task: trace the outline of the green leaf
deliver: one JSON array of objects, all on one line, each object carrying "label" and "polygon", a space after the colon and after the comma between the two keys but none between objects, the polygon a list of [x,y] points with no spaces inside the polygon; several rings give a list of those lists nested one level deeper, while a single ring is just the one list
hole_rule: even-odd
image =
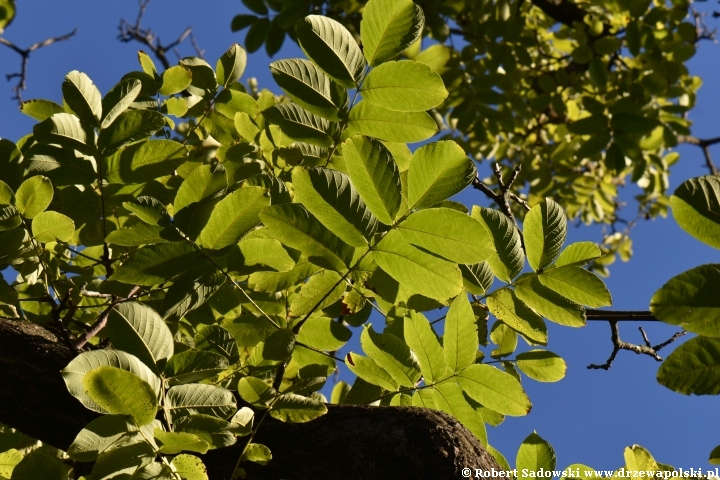
[{"label": "green leaf", "polygon": [[242,457],[242,460],[257,463],[260,465],[267,465],[273,457],[269,448],[262,444],[250,443],[245,450]]},{"label": "green leaf", "polygon": [[720,298],[717,294],[720,284],[720,264],[709,264],[693,268],[674,277],[659,289],[653,296],[650,302],[650,310],[660,320],[673,325],[678,325],[686,330],[702,335],[713,337],[720,337]]},{"label": "green leaf", "polygon": [[80,462],[94,462],[100,454],[109,449],[121,447],[138,441],[139,433],[138,427],[125,415],[113,414],[115,415],[104,415],[91,421],[80,431],[66,452],[74,460]]},{"label": "green leaf", "polygon": [[602,252],[596,244],[592,242],[577,242],[569,245],[560,253],[555,262],[554,266],[558,267],[567,266],[582,266],[602,256]]},{"label": "green leaf", "polygon": [[490,340],[499,347],[496,349],[492,350],[491,355],[494,358],[501,358],[514,353],[517,348],[518,340],[518,334],[506,324],[500,321],[494,323],[490,331]]},{"label": "green leaf", "polygon": [[447,377],[447,368],[444,359],[443,350],[434,331],[426,317],[416,311],[410,311],[410,317],[405,319],[404,324],[404,338],[410,348],[415,354],[418,360],[424,379],[427,384],[434,383]]},{"label": "green leaf", "polygon": [[406,241],[447,259],[455,263],[472,264],[483,262],[495,252],[492,238],[484,226],[475,219],[458,211],[446,208],[433,208],[415,212],[397,226],[398,230]]},{"label": "green leaf", "polygon": [[351,331],[347,327],[331,318],[323,317],[310,317],[304,323],[297,338],[298,342],[305,344],[318,349],[329,351],[334,351],[338,350],[348,342],[352,335]]},{"label": "green leaf", "polygon": [[280,242],[274,239],[264,238],[251,238],[245,237],[236,248],[231,249],[227,257],[228,270],[244,274],[258,271],[271,270],[279,272],[286,272],[292,269],[295,265],[294,261],[283,247]]},{"label": "green leaf", "polygon": [[243,400],[249,404],[261,407],[266,407],[273,399],[277,394],[277,392],[265,382],[257,378],[248,376],[240,379],[238,383],[238,393]]},{"label": "green leaf", "polygon": [[170,386],[189,383],[194,383],[208,378],[212,378],[226,369],[229,364],[228,359],[221,355],[210,351],[205,351],[190,349],[174,355],[168,360],[164,370],[164,377]]},{"label": "green leaf", "polygon": [[68,476],[67,468],[60,459],[49,455],[38,450],[28,453],[14,468],[10,480],[27,480],[31,479],[54,480],[67,480]]},{"label": "green leaf", "polygon": [[327,413],[327,407],[320,401],[310,398],[290,393],[282,395],[273,403],[270,415],[274,418],[281,421],[291,423],[305,423],[321,416]]},{"label": "green leaf", "polygon": [[10,230],[14,229],[22,223],[22,219],[14,205],[0,204],[0,231]]},{"label": "green leaf", "polygon": [[200,414],[191,414],[176,419],[173,423],[174,431],[180,432],[192,433],[210,445],[210,449],[220,448],[236,444],[236,434],[245,434],[246,429],[238,424],[233,424],[225,420],[210,415]]},{"label": "green leaf", "polygon": [[193,203],[198,202],[215,194],[225,189],[228,185],[227,171],[219,164],[214,169],[212,165],[202,165],[191,172],[181,185],[175,198],[174,205],[175,211],[178,212]]},{"label": "green leaf", "polygon": [[477,174],[474,164],[457,143],[451,140],[429,143],[418,149],[414,154],[408,172],[408,203],[411,209],[428,207],[448,198],[461,191],[470,184]]},{"label": "green leaf", "polygon": [[144,73],[152,77],[157,77],[158,73],[153,61],[147,53],[141,50],[138,53],[138,59],[142,69]]},{"label": "green leaf", "polygon": [[97,179],[94,163],[73,150],[54,145],[36,143],[25,152],[26,175],[42,174],[47,176],[52,182],[54,186],[81,185],[89,185]]},{"label": "green leaf", "polygon": [[427,253],[406,243],[399,232],[391,231],[380,241],[372,253],[372,257],[382,269],[398,282],[412,291],[428,297],[443,301],[456,296],[461,291],[463,286],[461,273],[457,266],[433,255]]},{"label": "green leaf", "polygon": [[157,412],[157,399],[152,387],[146,382],[132,373],[116,367],[108,366],[102,366],[88,372],[83,379],[83,386],[89,397],[108,412],[131,416],[138,426],[146,425],[152,422]]},{"label": "green leaf", "polygon": [[487,305],[491,314],[508,325],[527,339],[532,342],[544,345],[547,344],[547,329],[541,317],[520,300],[517,297],[514,292],[508,289],[497,290],[487,298]]},{"label": "green leaf", "polygon": [[176,94],[186,90],[191,83],[192,79],[192,74],[189,68],[181,65],[177,65],[169,68],[162,73],[162,82],[158,92],[162,95],[167,96]]},{"label": "green leaf", "polygon": [[[116,477],[128,476],[139,471],[145,473],[150,466],[155,455],[154,448],[150,443],[143,441],[108,450],[99,456],[92,469],[92,479],[105,480]],[[152,438],[152,428],[146,434],[148,438]],[[139,473],[135,478],[142,478]],[[159,477],[163,480],[167,479]]]},{"label": "green leaf", "polygon": [[423,141],[434,135],[438,129],[436,122],[425,112],[397,112],[370,103],[362,99],[350,111],[347,125],[342,135],[343,140],[356,135],[363,135],[373,137],[383,141],[410,143]]},{"label": "green leaf", "polygon": [[355,88],[360,81],[365,65],[362,51],[349,31],[340,23],[327,17],[319,15],[308,15],[298,23],[296,30],[297,38],[302,49],[311,60],[328,75],[341,85],[350,89]]},{"label": "green leaf", "polygon": [[187,454],[181,454],[173,458],[171,464],[174,468],[174,471],[178,473],[184,480],[208,480],[207,470],[201,459],[195,456]]},{"label": "green leaf", "polygon": [[7,479],[11,478],[12,472],[15,467],[24,457],[18,450],[12,448],[8,450],[0,453],[0,478],[4,478]]},{"label": "green leaf", "polygon": [[120,114],[124,112],[135,100],[141,92],[142,84],[138,79],[128,79],[120,82],[110,90],[102,100],[102,109],[103,113],[101,127],[103,129],[108,128]]},{"label": "green leaf", "polygon": [[706,176],[687,180],[677,188],[670,200],[674,218],[685,231],[697,239],[715,248],[720,248],[720,179],[716,176]]},{"label": "green leaf", "polygon": [[301,317],[314,311],[318,311],[334,303],[340,298],[347,288],[347,284],[343,281],[338,273],[330,270],[325,270],[311,277],[301,288],[297,295],[293,297],[290,303],[289,315],[295,317]]},{"label": "green leaf", "polygon": [[51,181],[47,177],[41,176],[34,176],[24,181],[17,190],[15,205],[20,215],[27,219],[32,219],[47,209],[51,202],[53,197],[53,186]]},{"label": "green leaf", "polygon": [[537,349],[521,353],[516,356],[516,365],[518,369],[534,380],[541,382],[556,382],[564,378],[567,368],[566,362],[559,356],[549,351]]},{"label": "green leaf", "polygon": [[473,311],[466,294],[461,293],[453,300],[447,313],[443,338],[443,352],[446,366],[453,373],[457,373],[475,361],[478,348],[477,335],[477,328]]},{"label": "green leaf", "polygon": [[189,68],[192,74],[192,80],[191,84],[187,89],[190,94],[202,97],[215,92],[217,88],[217,82],[215,73],[212,67],[204,59],[197,57],[185,57],[179,61],[179,64]]},{"label": "green leaf", "polygon": [[490,256],[487,261],[495,276],[508,283],[521,272],[524,266],[525,258],[520,235],[514,224],[503,214],[495,210],[474,206],[472,212],[472,217],[480,221],[492,235],[497,255]]},{"label": "green leaf", "polygon": [[492,271],[487,262],[482,262],[482,263],[471,265],[459,265],[463,276],[464,285],[468,292],[477,295],[483,295],[487,293],[492,285],[494,278]]},{"label": "green leaf", "polygon": [[398,0],[390,2],[379,0],[371,0],[366,4],[360,27],[364,55],[370,65],[374,67],[386,61],[395,57],[419,39],[423,30],[425,17],[421,8],[409,0]]},{"label": "green leaf", "polygon": [[312,113],[332,121],[340,121],[339,110],[344,107],[347,100],[347,92],[337,85],[311,62],[303,59],[286,59],[270,63],[271,72],[276,82],[288,95],[293,101],[308,111]]},{"label": "green leaf", "polygon": [[238,362],[240,357],[237,344],[231,333],[223,327],[216,325],[206,325],[199,328],[193,340],[196,348],[201,351],[209,351],[220,355],[224,357],[232,364]]},{"label": "green leaf", "polygon": [[260,187],[244,187],[233,192],[220,201],[214,208],[210,218],[198,237],[197,242],[201,246],[214,250],[218,250],[237,243],[241,237],[260,222],[258,215],[261,209],[270,205],[270,198],[266,190]]},{"label": "green leaf", "polygon": [[96,350],[82,353],[73,359],[61,372],[69,392],[87,408],[93,411],[104,414],[110,413],[96,403],[85,393],[82,382],[86,373],[100,366],[108,366],[117,367],[130,372],[151,385],[156,395],[160,394],[161,381],[149,368],[136,357],[128,353],[118,350]]},{"label": "green leaf", "polygon": [[346,174],[323,168],[315,168],[308,170],[298,167],[293,170],[292,182],[294,188],[296,201],[301,203],[334,234],[350,245],[356,247],[367,246],[377,227],[377,220],[366,205]]},{"label": "green leaf", "polygon": [[64,113],[56,113],[34,126],[33,131],[36,140],[41,143],[56,144],[73,148],[87,154],[94,154],[94,133],[91,131],[86,131],[80,121],[75,115]]},{"label": "green leaf", "polygon": [[62,85],[63,99],[77,116],[82,120],[93,126],[99,126],[102,113],[102,98],[100,92],[89,77],[84,73],[75,70],[67,74]]},{"label": "green leaf", "polygon": [[397,390],[398,384],[388,372],[380,367],[375,361],[370,358],[351,352],[347,354],[346,365],[356,376],[374,385],[377,385],[389,391],[393,391]]},{"label": "green leaf", "polygon": [[422,63],[409,60],[394,62],[388,62],[373,69],[367,76],[360,91],[365,101],[377,106],[400,112],[423,112],[431,109],[442,103],[448,95],[441,77],[428,66]]},{"label": "green leaf", "polygon": [[173,355],[174,346],[172,334],[160,315],[148,306],[135,302],[124,302],[114,307],[110,312],[107,325],[103,331],[109,337],[114,347],[134,355],[149,367],[157,373],[161,372],[165,361]]},{"label": "green leaf", "polygon": [[538,277],[543,285],[574,302],[591,307],[591,308],[611,305],[612,301],[610,293],[604,283],[595,274],[580,267],[572,266],[566,266],[545,271]]},{"label": "green leaf", "polygon": [[141,196],[136,198],[136,203],[127,202],[123,202],[123,207],[133,213],[144,222],[150,225],[159,226],[168,226],[170,223],[169,215],[164,205],[155,198],[147,196]]},{"label": "green leaf", "polygon": [[176,276],[191,269],[204,262],[204,257],[187,242],[172,242],[168,243],[148,246],[136,251],[119,267],[114,272],[110,279],[125,283],[137,285],[151,286],[166,282]]},{"label": "green leaf", "polygon": [[219,113],[229,118],[234,120],[237,113],[246,113],[252,119],[257,118],[260,112],[257,102],[252,96],[236,90],[228,89],[224,89],[216,98],[215,107]]},{"label": "green leaf", "polygon": [[322,147],[328,147],[332,145],[333,141],[331,134],[331,124],[325,119],[311,113],[296,104],[290,103],[276,105],[262,111],[262,115],[271,123],[279,126],[284,134],[299,142],[303,142]]},{"label": "green leaf", "polygon": [[43,121],[57,113],[64,113],[65,111],[62,106],[52,101],[41,99],[34,99],[22,103],[20,107],[21,112],[39,121]]},{"label": "green leaf", "polygon": [[285,245],[300,251],[310,261],[319,266],[340,272],[344,272],[349,265],[353,255],[354,249],[346,244],[326,228],[300,204],[283,204],[268,207],[259,213],[260,218],[267,228],[267,233]]},{"label": "green leaf", "polygon": [[[555,470],[556,464],[556,456],[554,450],[550,444],[534,432],[526,438],[521,445],[518,451],[516,461],[516,467],[519,473],[518,479],[533,478],[541,471],[551,471]],[[528,475],[524,475],[520,473],[525,471],[532,472]]]},{"label": "green leaf", "polygon": [[505,415],[514,416],[523,416],[530,412],[532,405],[517,379],[493,366],[482,364],[473,364],[461,371],[457,378],[458,382],[468,396],[490,409]]},{"label": "green leaf", "polygon": [[46,211],[37,215],[32,222],[32,232],[35,240],[41,243],[46,243],[58,240],[64,242],[69,241],[72,237],[75,230],[75,226],[73,220],[64,215],[54,211]]},{"label": "green leaf", "polygon": [[517,282],[515,286],[515,293],[519,299],[545,318],[558,324],[573,327],[581,327],[586,325],[586,319],[584,309],[578,304],[569,300],[561,295],[543,285],[537,277],[532,277],[527,281]]},{"label": "green leaf", "polygon": [[366,354],[392,377],[399,385],[407,387],[414,387],[421,375],[421,373],[408,345],[394,335],[387,333],[379,334],[373,331],[372,327],[369,323],[363,330],[361,337],[361,345]]},{"label": "green leaf", "polygon": [[229,390],[211,385],[199,384],[191,384],[174,386],[167,391],[166,398],[165,409],[171,414],[172,418],[176,418],[187,415],[197,413],[209,415],[222,419],[228,419],[236,410],[236,402],[233,395]]},{"label": "green leaf", "polygon": [[241,77],[245,69],[247,62],[247,52],[239,45],[233,42],[233,45],[221,56],[216,65],[216,70],[217,82],[225,88],[227,88],[233,83],[238,81]]},{"label": "green leaf", "polygon": [[110,152],[130,143],[147,138],[152,135],[165,126],[165,116],[159,112],[150,110],[127,110],[118,116],[116,120],[106,129],[102,130],[98,139],[98,146],[106,152]]},{"label": "green leaf", "polygon": [[7,26],[11,24],[16,14],[16,9],[15,0],[2,0],[0,3],[0,34],[2,34],[4,30]]},{"label": "green leaf", "polygon": [[203,454],[207,452],[209,448],[209,444],[205,441],[200,439],[198,436],[191,433],[181,432],[166,432],[160,429],[155,429],[154,434],[154,438],[158,441],[159,451],[160,453],[173,455],[185,451],[197,452]]},{"label": "green leaf", "polygon": [[370,138],[356,136],[345,141],[342,146],[343,154],[350,179],[369,209],[379,221],[387,225],[391,225],[400,208],[402,200],[400,174],[391,154],[383,144]]},{"label": "green leaf", "polygon": [[194,272],[189,272],[188,274],[180,277],[168,289],[163,302],[163,318],[172,321],[180,319],[188,313],[200,307],[211,297],[218,291],[225,281],[224,275],[218,272],[213,273],[200,276]]},{"label": "green leaf", "polygon": [[523,230],[528,262],[535,271],[541,270],[550,265],[558,254],[566,238],[567,232],[567,218],[561,206],[548,197],[542,202],[533,207],[527,215],[523,223]]},{"label": "green leaf", "polygon": [[484,422],[482,416],[477,412],[473,408],[464,397],[462,388],[455,383],[445,382],[432,388],[434,407],[453,416],[457,419],[480,441],[482,445],[487,445],[487,434]]},{"label": "green leaf", "polygon": [[104,158],[104,166],[103,171],[105,180],[109,183],[118,183],[122,184],[143,183],[149,180],[171,174],[183,163],[188,160],[188,147],[172,140],[152,139],[122,149],[110,156]]},{"label": "green leaf", "polygon": [[[167,230],[161,227],[153,226],[143,223],[138,223],[131,227],[115,230],[109,234],[105,239],[107,243],[126,247],[143,246],[143,245],[164,243],[170,240],[162,237],[167,236]],[[177,240],[180,238],[173,238]]]}]

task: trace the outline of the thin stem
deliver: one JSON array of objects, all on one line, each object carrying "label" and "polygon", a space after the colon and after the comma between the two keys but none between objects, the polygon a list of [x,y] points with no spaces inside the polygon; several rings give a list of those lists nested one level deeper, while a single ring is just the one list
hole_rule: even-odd
[{"label": "thin stem", "polygon": [[266,410],[258,422],[253,429],[249,437],[245,446],[240,454],[231,474],[230,479],[236,478],[234,477],[239,467],[243,457],[248,448],[251,444],[257,432],[265,419],[272,409],[272,404]]}]

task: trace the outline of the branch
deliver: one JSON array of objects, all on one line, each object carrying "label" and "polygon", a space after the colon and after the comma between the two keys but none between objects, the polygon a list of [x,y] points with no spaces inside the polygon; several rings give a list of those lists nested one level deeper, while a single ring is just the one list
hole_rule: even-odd
[{"label": "branch", "polygon": [[716,137],[708,139],[702,139],[692,136],[678,136],[678,142],[697,146],[701,148],[703,152],[706,161],[706,165],[712,175],[718,175],[718,170],[714,163],[710,154],[709,147],[720,142],[720,137]]},{"label": "branch", "polygon": [[110,312],[117,304],[122,303],[131,299],[135,293],[139,290],[140,286],[134,286],[131,290],[126,298],[116,301],[111,302],[99,316],[97,320],[90,327],[77,341],[75,344],[75,348],[79,350],[83,348],[88,342],[91,339],[103,329],[107,322]]},{"label": "branch", "polygon": [[522,232],[520,229],[510,206],[509,199],[512,199],[518,202],[525,208],[529,209],[529,205],[509,190],[517,179],[521,170],[521,165],[517,164],[514,168],[508,181],[503,180],[502,172],[500,166],[497,162],[493,164],[493,172],[497,180],[500,193],[495,193],[488,187],[476,176],[472,183],[473,188],[481,191],[496,203],[500,209],[515,225],[520,236],[522,245],[524,251],[524,240]]},{"label": "branch", "polygon": [[71,32],[62,36],[49,38],[31,45],[30,47],[23,49],[3,37],[0,37],[0,44],[4,45],[13,50],[21,56],[21,64],[19,72],[12,73],[5,75],[8,81],[14,78],[19,78],[18,83],[12,90],[16,93],[11,99],[17,100],[19,105],[22,105],[22,99],[21,92],[27,89],[27,71],[30,54],[38,49],[46,47],[54,43],[67,40],[76,34],[77,28]]},{"label": "branch", "polygon": [[133,41],[137,41],[147,46],[161,63],[165,69],[170,68],[171,64],[167,57],[167,52],[172,50],[189,36],[191,36],[191,41],[194,48],[201,58],[203,53],[192,36],[192,28],[188,27],[184,31],[176,40],[166,45],[161,44],[159,36],[149,28],[145,29],[141,27],[141,23],[146,10],[151,0],[138,0],[139,6],[139,12],[134,25],[124,19],[120,20],[118,39],[122,42],[127,43]]},{"label": "branch", "polygon": [[625,342],[620,339],[618,320],[610,320],[611,334],[611,340],[613,344],[613,350],[607,361],[601,365],[594,364],[588,365],[587,369],[600,369],[609,370],[616,357],[617,353],[621,350],[628,350],[640,354],[648,355],[658,361],[662,361],[662,357],[659,356],[657,352],[674,341],[687,333],[684,330],[675,334],[666,341],[654,346],[651,345],[645,332],[642,327],[639,328],[644,340],[645,345],[638,345]]},{"label": "branch", "polygon": [[[329,405],[327,414],[310,422],[293,424],[268,418],[256,437],[257,442],[269,446],[274,457],[266,467],[248,463],[242,465],[250,479],[267,479],[290,478],[296,480],[363,480],[369,478],[429,478],[462,479],[462,469],[499,470],[499,466],[473,435],[453,418],[439,411],[412,407],[373,407],[357,405]],[[59,372],[74,358],[74,354],[48,330],[30,322],[0,321],[0,405],[0,421],[50,445],[66,450],[80,430],[99,415],[83,407],[68,391]],[[210,451],[202,456],[211,479],[226,479],[245,444],[242,437],[234,446]]]}]

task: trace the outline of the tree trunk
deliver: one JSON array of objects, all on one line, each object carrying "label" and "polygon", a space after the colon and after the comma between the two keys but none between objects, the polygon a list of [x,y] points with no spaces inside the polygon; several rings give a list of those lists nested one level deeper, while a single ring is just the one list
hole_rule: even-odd
[{"label": "tree trunk", "polygon": [[[381,407],[329,405],[327,415],[305,424],[289,424],[270,419],[263,424],[254,441],[269,446],[274,459],[266,466],[244,463],[249,478],[301,480],[306,479],[327,480],[380,479],[429,479],[462,478],[462,468],[487,470],[500,468],[490,454],[484,450],[475,437],[453,418],[441,412],[413,407]],[[31,323],[0,320],[0,421],[55,447],[66,450],[83,427],[99,415],[86,409],[68,393],[59,371],[73,358],[72,352],[49,330]],[[212,480],[228,479],[244,443],[242,436],[235,446],[212,451],[203,456]]]}]

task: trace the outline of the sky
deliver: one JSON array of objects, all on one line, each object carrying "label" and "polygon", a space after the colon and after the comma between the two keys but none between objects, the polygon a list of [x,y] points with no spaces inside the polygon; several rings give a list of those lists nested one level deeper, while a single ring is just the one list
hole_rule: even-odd
[{"label": "sky", "polygon": [[[521,440],[534,431],[554,445],[560,469],[577,462],[605,471],[623,465],[623,448],[637,443],[645,447],[661,462],[684,468],[711,468],[707,461],[710,451],[720,443],[720,410],[717,397],[679,395],[659,385],[655,379],[660,362],[622,350],[610,371],[586,369],[590,363],[604,363],[612,349],[608,322],[592,322],[578,330],[549,324],[549,350],[561,355],[568,363],[567,376],[559,383],[544,384],[525,379],[523,384],[534,406],[527,417],[509,418],[497,428],[488,427],[489,442],[513,463]],[[23,94],[24,99],[43,98],[61,101],[61,84],[66,73],[76,69],[88,74],[104,94],[127,72],[139,69],[136,52],[143,47],[136,43],[121,43],[117,39],[120,18],[134,22],[138,10],[135,2],[24,0],[18,3],[18,16],[2,36],[23,48],[51,36],[63,35],[78,27],[78,33],[70,40],[34,52],[30,58],[27,89]],[[616,262],[611,268],[611,276],[605,280],[613,296],[613,310],[647,310],[652,294],[672,277],[702,263],[720,263],[720,253],[688,236],[671,218],[642,222],[633,230],[634,256],[629,263]],[[211,65],[235,42],[242,44],[246,33],[232,33],[229,26],[234,15],[247,12],[239,1],[208,2],[204,5],[186,0],[153,0],[142,23],[157,32],[164,43],[170,43],[189,26]],[[692,110],[693,134],[701,138],[720,136],[716,113],[720,112],[720,46],[705,41],[689,64],[692,73],[704,78],[696,108]],[[15,141],[31,131],[35,121],[21,114],[11,97],[14,80],[4,84],[2,77],[19,69],[20,56],[0,44],[0,137]],[[700,148],[680,146],[681,160],[671,169],[671,191],[688,178],[708,174]],[[628,342],[642,343],[637,327],[644,326],[653,345],[670,337],[677,329],[658,323],[621,322],[621,337]],[[243,81],[256,76],[261,86],[279,92],[269,73],[269,58],[261,51],[250,55]],[[568,242],[602,239],[599,227],[577,227],[569,230]],[[491,206],[483,194],[469,189],[457,197],[465,203]],[[288,40],[274,59],[303,57],[296,45]],[[630,205],[625,217],[634,218],[632,196],[640,191],[634,186],[628,186],[621,195]],[[179,46],[180,57],[196,55],[188,39]],[[359,351],[359,331],[346,349]],[[482,177],[491,174],[488,163],[479,166]],[[340,380],[353,381],[345,368],[340,372]],[[713,151],[720,162],[720,147]],[[325,392],[331,388],[333,379],[329,379]],[[664,357],[673,349],[663,350]]]}]

